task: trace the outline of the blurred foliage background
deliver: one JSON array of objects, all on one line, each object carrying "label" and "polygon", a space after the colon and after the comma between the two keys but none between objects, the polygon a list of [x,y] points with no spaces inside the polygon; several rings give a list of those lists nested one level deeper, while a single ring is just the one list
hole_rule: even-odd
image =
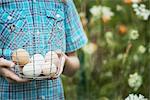
[{"label": "blurred foliage background", "polygon": [[[145,98],[150,99],[150,9],[150,0],[74,0],[82,22],[84,28],[89,40],[88,44],[85,47],[78,51],[78,53],[81,63],[81,68],[73,78],[69,78],[62,75],[62,80],[64,84],[64,88],[65,92],[66,100],[123,100],[131,94],[143,95]],[[145,100],[147,99],[137,99],[140,100]],[[127,100],[133,100],[132,98]]]}]

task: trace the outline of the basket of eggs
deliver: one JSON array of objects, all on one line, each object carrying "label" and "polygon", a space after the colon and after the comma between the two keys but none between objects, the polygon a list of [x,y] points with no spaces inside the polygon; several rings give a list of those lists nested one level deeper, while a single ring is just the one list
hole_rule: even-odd
[{"label": "basket of eggs", "polygon": [[33,80],[33,79],[37,80],[46,79],[50,79],[58,77],[60,74],[61,71],[62,73],[62,68],[63,68],[62,64],[64,59],[62,55],[63,55],[63,53],[59,51],[59,53],[55,51],[49,51],[44,55],[43,55],[39,53],[35,54],[31,56],[28,52],[27,50],[20,48],[22,49],[18,49],[12,52],[11,57],[12,61],[16,64],[13,68],[12,70],[16,73],[19,77]]}]

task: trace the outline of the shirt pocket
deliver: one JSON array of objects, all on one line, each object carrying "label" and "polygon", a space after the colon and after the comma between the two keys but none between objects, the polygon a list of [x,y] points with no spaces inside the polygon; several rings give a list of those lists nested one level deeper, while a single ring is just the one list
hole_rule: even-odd
[{"label": "shirt pocket", "polygon": [[[47,39],[47,44],[46,42],[47,46],[46,44],[47,47],[45,47],[49,50],[50,49],[54,50],[59,49],[63,50],[65,49],[64,45],[65,47],[65,36],[64,21],[64,12],[60,10],[47,9],[45,10],[46,14],[46,20],[45,18],[46,24],[46,28],[48,31],[48,35],[49,35]],[[47,48],[50,47],[52,48]]]},{"label": "shirt pocket", "polygon": [[56,10],[46,9],[46,14],[47,20],[46,21],[47,25],[46,23],[47,27],[48,28],[52,31],[50,32],[55,31],[56,31],[63,28],[64,16],[64,12],[60,10]]},{"label": "shirt pocket", "polygon": [[6,11],[1,9],[0,12],[1,13],[0,16],[0,40],[1,40],[0,42],[2,42],[0,48],[7,48],[14,49],[19,48],[19,47],[24,45],[28,39],[29,37],[27,31],[26,33],[27,29],[25,28],[26,26],[26,22],[27,24],[26,17],[24,11],[20,10],[13,10],[9,11],[9,10]]}]

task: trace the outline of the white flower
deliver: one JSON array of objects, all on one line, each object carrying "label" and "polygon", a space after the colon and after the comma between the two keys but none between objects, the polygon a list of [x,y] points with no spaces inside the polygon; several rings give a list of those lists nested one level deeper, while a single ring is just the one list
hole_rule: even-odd
[{"label": "white flower", "polygon": [[135,12],[137,16],[141,16],[141,13],[138,9],[134,9]]},{"label": "white flower", "polygon": [[143,45],[140,45],[138,48],[138,52],[142,54],[145,53],[146,49]]},{"label": "white flower", "polygon": [[107,32],[105,33],[106,43],[107,43],[109,47],[115,47],[116,43],[113,38],[113,33],[111,32]]},{"label": "white flower", "polygon": [[102,17],[106,17],[110,19],[113,15],[114,17],[114,14],[109,7],[98,5],[100,6],[93,6],[90,10],[91,14],[95,17],[99,18]]},{"label": "white flower", "polygon": [[105,34],[105,38],[108,39],[112,39],[113,37],[113,33],[109,31],[110,32],[106,32]]},{"label": "white flower", "polygon": [[130,74],[128,81],[129,86],[135,90],[136,92],[138,89],[142,84],[142,77],[137,73],[133,73],[135,74]]},{"label": "white flower", "polygon": [[123,59],[124,55],[123,54],[119,54],[117,57],[118,61],[119,60]]},{"label": "white flower", "polygon": [[134,3],[138,3],[142,0],[131,0],[133,4]]},{"label": "white flower", "polygon": [[144,9],[147,7],[143,4],[141,4],[140,7]]},{"label": "white flower", "polygon": [[143,18],[144,20],[148,20],[148,18],[150,15],[150,11],[149,10],[145,10],[145,12],[143,14]]},{"label": "white flower", "polygon": [[138,39],[139,35],[139,34],[137,30],[130,30],[129,34],[129,38],[132,40],[134,40]]},{"label": "white flower", "polygon": [[133,8],[137,16],[141,17],[142,18],[144,19],[142,20],[148,20],[148,19],[150,15],[150,10],[146,9],[146,6],[143,4],[137,5],[139,4],[134,3],[133,5],[132,3],[132,8]]},{"label": "white flower", "polygon": [[139,59],[138,55],[136,53],[133,57],[134,61],[138,61]]},{"label": "white flower", "polygon": [[123,10],[123,7],[121,5],[117,5],[116,8],[117,11],[119,11]]},{"label": "white flower", "polygon": [[132,4],[133,9],[134,8],[138,8],[138,4],[137,3],[133,3],[135,4]]},{"label": "white flower", "polygon": [[130,95],[126,98],[124,99],[127,100],[149,100],[146,98],[144,98],[144,96],[140,94],[139,95],[139,96],[135,94],[128,94]]},{"label": "white flower", "polygon": [[99,5],[100,6],[93,6],[90,10],[91,14],[96,17],[100,17],[101,13],[101,8],[103,8]]},{"label": "white flower", "polygon": [[83,47],[83,51],[88,54],[93,54],[97,49],[97,45],[93,43],[88,43],[87,45]]},{"label": "white flower", "polygon": [[114,17],[114,14],[109,7],[103,6],[102,9],[102,15],[105,17],[109,17],[110,19],[113,15]]}]

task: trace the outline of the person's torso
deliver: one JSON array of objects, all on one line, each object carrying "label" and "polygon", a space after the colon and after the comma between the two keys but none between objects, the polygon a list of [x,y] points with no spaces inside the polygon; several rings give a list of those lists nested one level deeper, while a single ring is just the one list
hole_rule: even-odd
[{"label": "person's torso", "polygon": [[[40,53],[40,54],[44,55],[50,50],[56,50],[60,49],[65,52],[66,48],[66,41],[64,25],[64,5],[61,0],[0,0],[0,52],[3,50],[9,51],[2,53],[4,58],[5,57],[9,59],[13,50],[15,50],[19,48],[23,48],[27,50],[30,54],[31,56],[36,53]],[[29,83],[26,83],[21,85],[17,85],[9,84],[4,78],[0,76],[0,98],[24,98],[24,96],[33,98],[37,98],[37,96],[41,97],[41,96],[46,94],[47,98],[52,98],[63,97],[63,91],[61,82],[59,78],[55,80],[34,81]]]},{"label": "person's torso", "polygon": [[40,53],[44,55],[50,50],[55,50],[60,49],[65,52],[66,46],[64,23],[64,3],[60,0],[0,0],[0,49],[8,49],[15,50],[19,48],[23,48],[25,49],[32,55],[36,53]]}]

